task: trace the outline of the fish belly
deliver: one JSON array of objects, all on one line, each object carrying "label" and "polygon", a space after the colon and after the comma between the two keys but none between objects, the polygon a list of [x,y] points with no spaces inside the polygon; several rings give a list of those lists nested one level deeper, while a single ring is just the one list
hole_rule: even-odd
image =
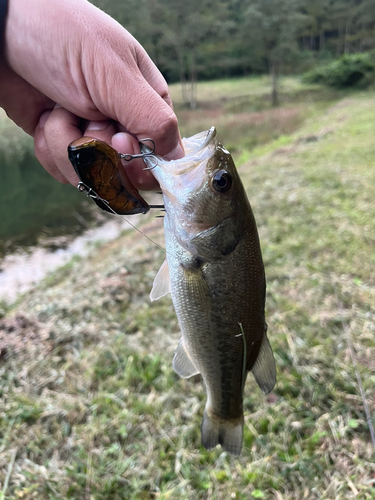
[{"label": "fish belly", "polygon": [[244,238],[231,254],[213,262],[203,262],[196,256],[185,250],[172,234],[166,235],[167,257],[170,275],[172,298],[182,333],[183,346],[196,371],[201,373],[207,390],[207,401],[202,426],[202,444],[209,449],[220,443],[226,451],[238,456],[242,446],[243,412],[242,405],[243,389],[248,369],[248,361],[256,357],[264,330],[264,284],[263,266],[259,254],[258,261],[249,265],[249,258],[254,259],[255,252],[251,248],[251,243]]}]

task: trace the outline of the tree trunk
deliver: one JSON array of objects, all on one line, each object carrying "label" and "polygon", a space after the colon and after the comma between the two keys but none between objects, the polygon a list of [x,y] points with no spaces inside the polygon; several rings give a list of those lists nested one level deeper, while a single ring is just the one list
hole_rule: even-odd
[{"label": "tree trunk", "polygon": [[195,51],[193,51],[192,54],[191,62],[190,75],[190,109],[196,109],[197,100],[196,97],[196,91],[197,87],[196,84],[197,80],[196,59]]},{"label": "tree trunk", "polygon": [[337,48],[337,55],[341,54],[340,53],[341,45],[341,23],[339,23],[338,31]]},{"label": "tree trunk", "polygon": [[315,38],[313,32],[312,32],[310,36],[310,49],[311,51],[315,49]]},{"label": "tree trunk", "polygon": [[279,67],[279,63],[272,61],[269,62],[269,67],[271,83],[271,89],[272,87],[271,94],[272,106],[274,107],[278,106],[279,101],[278,90],[278,85]]},{"label": "tree trunk", "polygon": [[[359,46],[359,52],[362,52],[363,50],[363,36],[360,37]],[[363,33],[365,28],[364,27],[362,23],[360,25],[360,32],[362,36]]]},{"label": "tree trunk", "polygon": [[351,20],[350,17],[347,21],[346,25],[345,34],[344,52],[345,56],[347,54],[349,54],[350,50],[350,40],[349,42],[348,37],[350,34],[350,26]]},{"label": "tree trunk", "polygon": [[323,51],[324,50],[325,42],[325,32],[326,31],[322,30],[319,39],[319,52]]},{"label": "tree trunk", "polygon": [[186,105],[188,101],[187,88],[186,80],[185,75],[185,67],[183,57],[181,52],[180,50],[178,54],[179,66],[180,82],[181,84],[182,98],[185,105]]},{"label": "tree trunk", "polygon": [[[179,65],[180,79],[182,94],[184,105],[188,108],[192,109],[196,109],[197,100],[196,97],[196,93],[197,88],[196,84],[197,80],[197,74],[195,60],[195,53],[192,53],[190,63],[184,59],[182,50],[178,52]],[[189,75],[188,81],[186,78],[186,71]]]}]

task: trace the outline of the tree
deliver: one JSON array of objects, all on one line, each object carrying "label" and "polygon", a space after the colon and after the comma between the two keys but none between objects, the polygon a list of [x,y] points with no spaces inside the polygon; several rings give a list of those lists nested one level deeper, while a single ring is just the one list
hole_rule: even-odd
[{"label": "tree", "polygon": [[184,103],[192,109],[196,108],[196,85],[199,74],[209,75],[211,69],[230,67],[234,63],[229,53],[231,33],[235,30],[235,25],[229,12],[230,0],[128,0],[125,9],[122,0],[94,0],[94,3],[114,17],[130,31],[144,47],[159,68],[169,81],[180,79]]},{"label": "tree", "polygon": [[247,42],[248,50],[252,50],[255,45],[260,50],[267,62],[268,67],[271,80],[272,92],[272,103],[274,107],[278,104],[278,79],[280,71],[283,65],[297,60],[299,55],[299,50],[297,41],[299,33],[305,25],[307,21],[307,16],[303,11],[303,4],[301,0],[247,0],[244,12],[245,19],[243,24],[244,36]]},{"label": "tree", "polygon": [[196,106],[196,84],[199,72],[206,71],[208,66],[215,66],[217,57],[212,54],[212,48],[217,45],[220,37],[225,39],[230,25],[228,21],[228,0],[168,0],[158,0],[158,8],[155,12],[155,21],[160,27],[160,43],[164,56],[162,62],[163,66],[173,71],[177,69],[182,88],[183,102],[193,110]]},{"label": "tree", "polygon": [[325,30],[330,29],[329,14],[331,0],[306,0],[304,8],[304,12],[306,13],[307,17],[305,29],[303,32],[303,41],[308,40],[308,48],[311,50],[316,50],[320,53],[325,47]]}]

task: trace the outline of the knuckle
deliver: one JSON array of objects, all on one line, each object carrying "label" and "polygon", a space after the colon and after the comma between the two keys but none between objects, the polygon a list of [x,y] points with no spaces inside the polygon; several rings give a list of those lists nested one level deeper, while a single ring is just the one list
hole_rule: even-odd
[{"label": "knuckle", "polygon": [[162,140],[166,140],[169,138],[176,140],[177,136],[178,124],[178,120],[172,109],[169,113],[158,122],[156,128],[157,134],[157,138]]}]

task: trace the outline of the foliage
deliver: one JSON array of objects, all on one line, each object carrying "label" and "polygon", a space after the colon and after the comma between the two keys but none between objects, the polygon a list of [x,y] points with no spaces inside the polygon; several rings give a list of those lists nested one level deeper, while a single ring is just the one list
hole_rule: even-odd
[{"label": "foliage", "polygon": [[[1,346],[7,345],[8,354],[0,359],[0,489],[6,499],[45,500],[81,499],[103,500],[144,499],[208,500],[256,498],[366,500],[374,497],[375,458],[349,345],[353,347],[372,419],[375,413],[374,371],[375,287],[373,168],[375,123],[373,117],[374,93],[352,95],[350,99],[335,100],[330,108],[321,100],[326,90],[310,87],[315,93],[308,104],[315,112],[308,114],[306,88],[296,80],[288,79],[288,92],[281,110],[263,109],[265,115],[282,111],[287,122],[294,108],[300,107],[302,118],[292,130],[280,125],[284,135],[273,140],[272,132],[251,151],[246,150],[245,139],[249,129],[266,120],[261,110],[251,111],[255,98],[243,104],[249,115],[240,134],[241,119],[237,119],[238,153],[248,158],[239,170],[252,204],[259,229],[267,275],[267,319],[278,370],[278,383],[272,394],[264,398],[249,374],[244,400],[245,422],[243,453],[237,461],[218,449],[208,452],[200,446],[199,429],[206,395],[200,378],[181,380],[172,371],[171,362],[180,334],[170,300],[165,298],[151,304],[148,297],[156,271],[164,258],[163,252],[138,233],[128,232],[114,242],[94,249],[89,258],[75,261],[4,311],[0,326]],[[241,80],[198,85],[198,93],[220,103],[220,113],[227,115],[225,98],[234,93],[230,107],[241,101]],[[161,222],[147,215],[142,229],[158,243],[162,243]],[[259,101],[264,99],[264,78],[245,81]],[[233,122],[224,123],[219,135],[224,144]],[[186,118],[196,119],[196,112],[180,109]],[[267,124],[272,131],[276,123],[273,117]]]},{"label": "foliage", "polygon": [[249,45],[256,47],[262,56],[267,62],[272,83],[272,102],[275,107],[278,103],[278,76],[282,68],[285,63],[298,60],[298,48],[297,41],[299,32],[306,21],[306,16],[302,13],[300,0],[250,0],[245,2],[244,19],[244,28]]},{"label": "foliage", "polygon": [[317,60],[332,59],[342,55],[367,51],[375,47],[375,4],[373,0],[210,0],[184,2],[180,0],[128,0],[125,8],[122,0],[92,0],[117,19],[141,42],[169,82],[180,80],[184,82],[235,75],[271,71],[271,75],[278,73],[278,66],[283,65],[283,71],[294,73]]},{"label": "foliage", "polygon": [[304,80],[308,83],[322,83],[336,88],[355,87],[353,86],[364,88],[375,82],[375,55],[372,51],[372,53],[345,55],[329,64],[324,66],[320,66],[308,72],[304,76]]}]

